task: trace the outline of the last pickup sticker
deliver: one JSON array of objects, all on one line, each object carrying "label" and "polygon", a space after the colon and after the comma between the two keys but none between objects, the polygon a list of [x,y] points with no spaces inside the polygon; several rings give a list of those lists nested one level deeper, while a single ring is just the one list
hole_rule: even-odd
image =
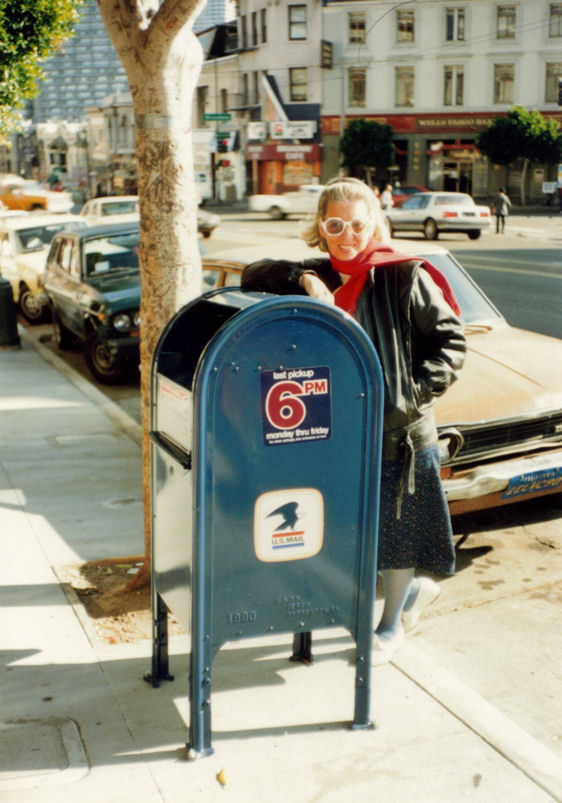
[{"label": "last pickup sticker", "polygon": [[331,390],[330,369],[324,366],[263,371],[261,375],[262,413],[264,443],[269,446],[317,440],[329,438],[331,433]]}]

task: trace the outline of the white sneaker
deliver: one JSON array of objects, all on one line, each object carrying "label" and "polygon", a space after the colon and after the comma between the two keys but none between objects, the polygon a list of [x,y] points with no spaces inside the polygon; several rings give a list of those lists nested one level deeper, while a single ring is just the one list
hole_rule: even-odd
[{"label": "white sneaker", "polygon": [[408,632],[417,626],[420,617],[424,610],[436,600],[440,593],[440,586],[428,577],[419,577],[419,590],[416,598],[412,606],[409,610],[402,613],[402,623],[405,631]]},{"label": "white sneaker", "polygon": [[373,654],[372,665],[376,666],[388,663],[392,658],[394,654],[401,646],[404,640],[404,629],[401,627],[399,631],[392,638],[386,639],[382,639],[375,632],[373,642]]}]

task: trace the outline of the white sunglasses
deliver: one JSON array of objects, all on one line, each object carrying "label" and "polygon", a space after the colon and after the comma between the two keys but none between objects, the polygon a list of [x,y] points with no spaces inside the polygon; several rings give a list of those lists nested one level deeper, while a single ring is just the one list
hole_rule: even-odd
[{"label": "white sunglasses", "polygon": [[348,226],[352,233],[358,235],[362,233],[370,223],[367,219],[357,218],[350,221],[345,221],[338,217],[332,217],[321,221],[322,228],[327,236],[340,236]]}]

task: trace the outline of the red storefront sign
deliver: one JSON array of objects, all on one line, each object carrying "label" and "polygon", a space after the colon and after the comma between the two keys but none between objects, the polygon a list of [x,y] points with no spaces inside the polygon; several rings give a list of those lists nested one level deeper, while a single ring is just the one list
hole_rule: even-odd
[{"label": "red storefront sign", "polygon": [[[346,116],[345,120],[346,124],[355,119],[363,119],[391,125],[395,133],[429,133],[433,132],[446,133],[473,133],[485,129],[492,123],[494,118],[506,115],[501,113],[493,114],[487,112],[483,113],[420,114],[412,115],[405,114],[375,115],[364,114],[360,115]],[[322,116],[322,133],[339,135],[341,120],[338,115]],[[558,112],[543,112],[543,116],[560,119],[562,115]]]},{"label": "red storefront sign", "polygon": [[297,161],[316,162],[321,160],[321,147],[317,144],[300,145],[296,144],[248,144],[246,147],[246,157],[248,160],[265,161]]}]

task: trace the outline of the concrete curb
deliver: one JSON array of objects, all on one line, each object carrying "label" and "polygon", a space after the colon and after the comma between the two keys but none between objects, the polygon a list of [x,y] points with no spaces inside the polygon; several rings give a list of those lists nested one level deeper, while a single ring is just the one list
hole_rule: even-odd
[{"label": "concrete curb", "polygon": [[417,647],[410,640],[405,643],[392,662],[400,671],[485,741],[557,801],[562,801],[562,763],[559,757],[502,713],[484,698],[445,669],[436,665]]}]

